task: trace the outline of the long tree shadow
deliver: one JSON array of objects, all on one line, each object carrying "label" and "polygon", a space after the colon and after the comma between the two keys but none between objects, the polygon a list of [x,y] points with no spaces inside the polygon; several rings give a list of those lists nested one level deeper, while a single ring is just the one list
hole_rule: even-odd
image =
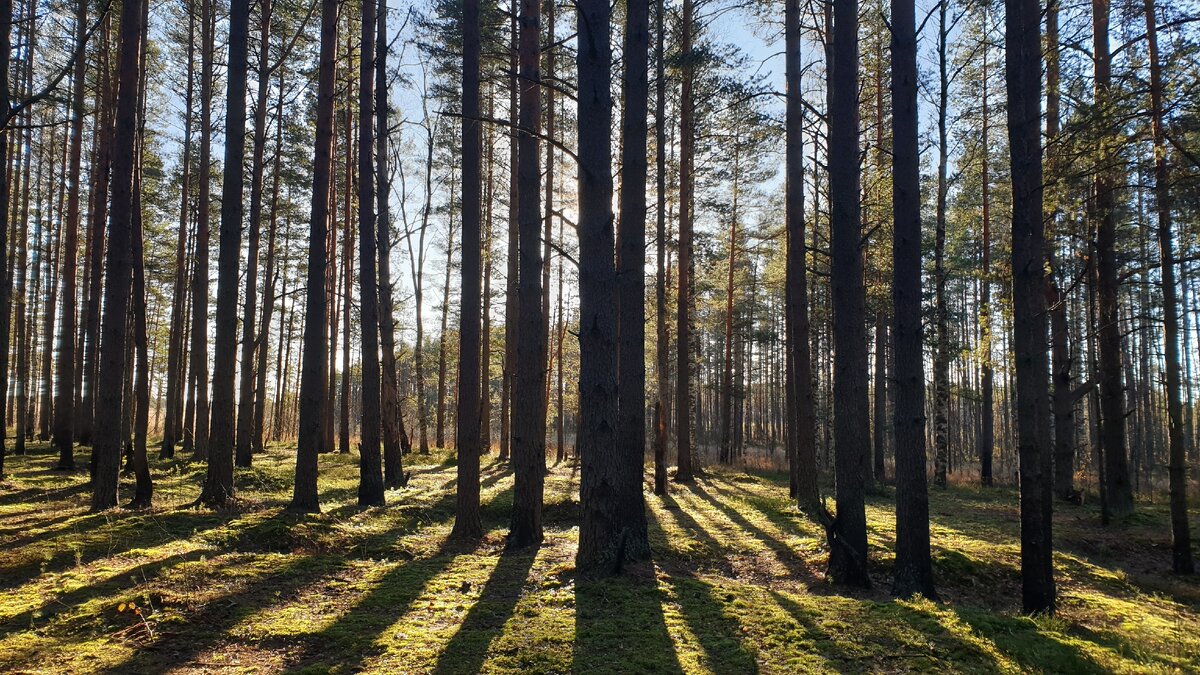
[{"label": "long tree shadow", "polygon": [[1104,673],[1108,670],[1074,647],[1043,633],[1034,621],[1026,617],[1006,616],[957,609],[953,609],[960,620],[971,626],[972,630],[992,641],[996,648],[1018,664],[1025,671],[1085,673]]},{"label": "long tree shadow", "polygon": [[580,673],[623,673],[628,672],[683,673],[675,646],[668,631],[662,604],[664,599],[656,579],[626,575],[614,578],[594,579],[582,578],[577,581],[575,589],[575,630],[573,654],[573,671]]},{"label": "long tree shadow", "polygon": [[[707,662],[706,666],[710,671],[720,673],[758,673],[758,665],[752,653],[746,650],[741,640],[741,627],[737,620],[727,614],[722,604],[714,595],[715,590],[711,584],[680,570],[669,574],[667,581],[685,622],[704,652]],[[682,510],[671,511],[681,524],[697,533],[719,552],[722,546],[693,519]],[[647,514],[653,526],[661,530],[662,526],[653,510],[648,510]]]},{"label": "long tree shadow", "polygon": [[801,579],[810,587],[822,585],[823,579],[817,576],[799,555],[788,546],[769,534],[760,527],[752,523],[728,503],[710,494],[698,483],[691,487],[691,492],[707,502],[723,514],[732,522],[755,537],[772,551],[777,561],[795,577]]},{"label": "long tree shadow", "polygon": [[487,581],[479,597],[471,607],[458,630],[444,648],[433,671],[442,674],[479,672],[484,664],[490,644],[501,634],[504,626],[513,613],[520,598],[537,553],[536,548],[517,551],[505,551]]}]

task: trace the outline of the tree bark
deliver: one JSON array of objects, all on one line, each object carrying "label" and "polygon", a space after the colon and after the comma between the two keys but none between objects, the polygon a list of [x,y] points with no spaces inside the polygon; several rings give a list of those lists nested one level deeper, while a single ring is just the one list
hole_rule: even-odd
[{"label": "tree bark", "polygon": [[322,0],[321,31],[314,168],[311,210],[302,369],[300,393],[300,428],[298,438],[295,486],[289,510],[305,512],[319,511],[317,488],[317,457],[323,432],[322,412],[326,396],[327,345],[325,340],[327,243],[330,187],[332,164],[334,79],[334,54],[337,34],[338,0]]},{"label": "tree bark", "polygon": [[121,85],[117,94],[113,141],[110,219],[108,226],[108,245],[105,263],[107,283],[104,288],[103,338],[101,343],[93,450],[95,469],[91,505],[93,512],[117,506],[118,474],[122,442],[121,434],[122,398],[125,379],[129,306],[134,265],[134,205],[136,141],[140,80],[139,67],[141,47],[143,0],[126,0],[121,11],[118,71]]},{"label": "tree bark", "polygon": [[1041,41],[1039,0],[1006,0],[1006,78],[1008,94],[1007,114],[1013,198],[1012,212],[1013,342],[1016,369],[1017,434],[1020,480],[1022,600],[1025,613],[1054,612],[1056,591],[1053,575],[1052,540],[1051,449],[1049,435],[1049,404],[1044,283],[1044,239],[1041,130]]},{"label": "tree bark", "polygon": [[925,439],[925,388],[921,300],[922,294],[922,251],[918,97],[917,43],[914,0],[891,0],[892,169],[893,247],[893,341],[895,353],[895,402],[894,430],[896,443],[896,552],[893,593],[904,598],[919,593],[928,599],[936,599],[931,559]]},{"label": "tree bark", "polygon": [[[1100,394],[1105,454],[1108,504],[1113,515],[1122,516],[1132,513],[1134,506],[1128,465],[1125,422],[1125,395],[1123,377],[1123,359],[1121,345],[1119,263],[1117,259],[1114,165],[1121,160],[1111,150],[1105,151],[1102,147],[1095,179],[1095,216],[1097,224],[1096,241],[1098,279],[1097,290],[1099,321],[1098,331],[1099,363],[1098,381]],[[1093,0],[1093,53],[1095,57],[1095,101],[1103,115],[1111,114],[1111,60],[1109,52],[1109,0]]]},{"label": "tree bark", "polygon": [[456,437],[458,451],[455,523],[451,535],[458,539],[476,540],[483,535],[480,512],[480,430],[481,250],[481,233],[482,125],[478,120],[480,111],[481,8],[479,0],[465,0],[464,5],[464,41],[461,140],[462,146],[462,249],[459,339],[459,388]]},{"label": "tree bark", "polygon": [[519,548],[540,543],[543,537],[542,508],[545,467],[545,395],[546,355],[541,281],[542,261],[540,202],[539,120],[541,112],[540,35],[540,0],[520,0],[519,71],[520,91],[517,177],[518,181],[519,289],[520,322],[516,377],[512,406],[513,424],[512,452],[515,474],[514,497],[508,547]]},{"label": "tree bark", "polygon": [[655,0],[656,45],[655,50],[656,83],[655,146],[657,211],[656,216],[656,260],[657,268],[655,294],[656,310],[656,400],[654,414],[655,437],[654,442],[654,494],[662,496],[667,495],[667,478],[666,455],[668,436],[667,412],[669,407],[668,376],[669,361],[668,320],[666,300],[667,285],[666,238],[666,128],[669,122],[666,116],[665,36],[664,7],[665,0]]},{"label": "tree bark", "polygon": [[1154,0],[1144,0],[1150,80],[1151,122],[1155,161],[1155,196],[1157,216],[1157,234],[1160,256],[1163,301],[1165,368],[1168,421],[1169,462],[1168,466],[1173,548],[1173,571],[1178,574],[1193,574],[1195,570],[1192,552],[1187,507],[1187,462],[1182,409],[1179,343],[1179,319],[1180,307],[1177,296],[1175,261],[1172,226],[1172,200],[1164,125],[1163,79],[1157,41],[1157,20]]},{"label": "tree bark", "polygon": [[681,33],[679,49],[683,56],[680,108],[680,163],[679,184],[680,196],[678,274],[676,396],[676,419],[677,467],[675,480],[687,484],[694,480],[693,461],[693,417],[691,345],[691,291],[692,287],[694,146],[695,142],[693,93],[695,70],[693,60],[694,0],[683,0]]}]

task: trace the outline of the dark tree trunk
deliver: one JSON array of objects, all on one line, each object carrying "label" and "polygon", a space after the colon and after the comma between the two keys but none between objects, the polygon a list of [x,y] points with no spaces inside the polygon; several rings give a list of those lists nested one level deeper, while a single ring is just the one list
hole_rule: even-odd
[{"label": "dark tree trunk", "polygon": [[668,376],[669,361],[668,320],[666,300],[667,285],[666,238],[666,128],[669,123],[666,117],[666,101],[664,0],[655,0],[656,45],[655,52],[656,82],[655,143],[657,209],[656,214],[656,260],[657,268],[655,294],[656,310],[656,400],[654,412],[655,437],[654,442],[654,493],[661,496],[667,494],[667,478],[666,455],[668,439],[667,412],[669,407]]},{"label": "dark tree trunk", "polygon": [[317,487],[317,457],[324,431],[322,416],[326,395],[327,344],[325,338],[327,245],[330,188],[332,163],[334,84],[334,59],[339,3],[335,0],[322,0],[321,33],[313,187],[311,208],[304,336],[300,396],[300,413],[295,486],[289,510],[307,512],[319,511]]},{"label": "dark tree trunk", "polygon": [[[517,364],[517,341],[519,326],[519,269],[518,184],[518,131],[514,126],[510,133],[510,170],[505,327],[505,353],[502,380],[500,461],[506,460],[510,457],[512,436],[513,402]],[[510,75],[509,79],[510,89],[509,116],[511,120],[517,120],[519,87],[518,70],[518,0],[510,0],[510,22],[511,46],[509,63]]]},{"label": "dark tree trunk", "polygon": [[541,111],[540,36],[540,0],[520,0],[519,65],[520,97],[518,142],[518,187],[519,273],[520,339],[517,346],[517,366],[512,408],[513,426],[514,499],[508,545],[517,548],[540,543],[543,537],[542,508],[545,467],[545,401],[546,353],[541,281],[542,259],[540,204],[539,120]]},{"label": "dark tree trunk", "polygon": [[[872,437],[873,449],[873,477],[879,486],[886,483],[885,452],[888,433],[887,406],[889,394],[895,395],[895,390],[889,392],[887,384],[887,322],[883,311],[878,311],[875,322],[873,377],[874,383],[872,397],[874,432]],[[918,303],[917,311],[921,311]]]},{"label": "dark tree trunk", "polygon": [[[977,443],[977,451],[981,467],[981,485],[990,487],[993,482],[994,406],[992,348],[991,267],[991,236],[989,158],[988,53],[986,44],[982,51],[982,108],[981,137],[982,245],[981,296],[979,305],[980,335],[980,344],[983,354],[980,371],[981,407],[980,431]],[[985,8],[985,29],[987,13]]]},{"label": "dark tree trunk", "polygon": [[452,537],[474,541],[483,535],[480,512],[480,432],[481,248],[482,125],[479,120],[480,104],[481,17],[479,0],[467,0],[464,4],[464,44],[461,143],[462,147],[462,248],[459,341],[459,386],[456,439],[458,449],[456,509]]},{"label": "dark tree trunk", "polygon": [[1055,601],[1052,554],[1051,446],[1049,436],[1049,401],[1044,279],[1044,239],[1041,130],[1041,41],[1039,0],[1006,0],[1006,78],[1008,94],[1007,112],[1013,197],[1012,235],[1013,313],[1013,345],[1016,369],[1017,435],[1020,475],[1022,582],[1023,609],[1028,613],[1054,612]]},{"label": "dark tree trunk", "polygon": [[135,165],[140,76],[139,71],[142,26],[143,0],[127,0],[122,6],[120,21],[119,92],[117,96],[112,161],[111,202],[106,260],[102,332],[94,430],[93,459],[95,468],[91,506],[95,512],[117,505],[118,475],[122,444],[121,429],[123,388],[125,381],[129,307],[134,266],[135,189]]},{"label": "dark tree trunk", "polygon": [[693,62],[694,0],[683,0],[680,44],[679,48],[683,56],[680,108],[680,165],[679,182],[680,198],[678,272],[676,394],[676,425],[677,461],[676,482],[687,483],[694,481],[693,462],[694,405],[691,392],[692,369],[691,356],[691,304],[693,237],[693,177],[695,139],[693,87],[696,67]]},{"label": "dark tree trunk", "polygon": [[949,456],[948,418],[949,398],[949,351],[948,314],[946,294],[945,247],[947,221],[948,175],[948,154],[947,117],[949,113],[948,39],[951,27],[948,23],[948,3],[940,3],[938,7],[939,17],[938,52],[939,76],[938,107],[938,174],[936,212],[934,267],[935,301],[934,314],[935,332],[932,365],[934,392],[934,428],[933,437],[935,461],[934,484],[939,487],[946,487]]},{"label": "dark tree trunk", "polygon": [[[262,335],[255,331],[255,315],[258,309],[258,263],[261,233],[268,98],[270,77],[269,46],[272,7],[271,0],[260,0],[258,82],[257,86],[253,138],[248,247],[248,257],[245,270],[246,282],[242,322],[241,368],[239,376],[235,461],[238,466],[251,466],[256,427],[255,423],[256,371],[259,361],[255,350],[266,350],[266,323]],[[263,303],[274,302],[264,294]],[[262,390],[258,388],[259,397]]]},{"label": "dark tree trunk", "polygon": [[194,414],[192,443],[193,457],[198,460],[207,460],[209,450],[208,335],[210,214],[212,113],[215,21],[212,0],[203,0],[201,19],[203,23],[201,54],[201,145],[199,155],[199,176],[197,222],[193,275],[192,306],[193,314],[191,330],[192,343],[191,366],[194,383]]},{"label": "dark tree trunk", "polygon": [[786,225],[787,233],[786,298],[787,354],[786,393],[788,452],[790,458],[792,495],[806,512],[815,513],[819,503],[815,441],[815,417],[812,382],[805,231],[803,132],[804,114],[802,94],[801,25],[799,0],[787,0],[785,7],[785,72],[787,83],[786,122]]},{"label": "dark tree trunk", "polygon": [[580,420],[578,449],[581,461],[579,546],[576,558],[577,568],[587,573],[619,573],[624,562],[648,557],[649,548],[641,487],[644,446],[644,280],[646,187],[648,0],[632,0],[628,5],[624,45],[626,71],[624,81],[625,111],[621,128],[623,161],[620,200],[620,271],[614,268],[613,194],[610,127],[612,121],[610,28],[611,10],[607,0],[585,0],[578,4],[579,44],[577,59],[580,103],[578,122],[579,156],[580,312]]},{"label": "dark tree trunk", "polygon": [[399,487],[405,484],[402,455],[408,444],[401,413],[396,367],[392,285],[390,273],[391,241],[390,200],[390,186],[388,170],[388,109],[387,58],[388,44],[386,27],[387,0],[379,0],[377,23],[376,76],[375,90],[376,158],[377,240],[380,344],[382,348],[381,365],[382,370],[381,401],[384,478],[387,487]]},{"label": "dark tree trunk", "polygon": [[360,438],[360,480],[358,490],[359,506],[384,506],[385,493],[380,444],[380,369],[378,335],[379,324],[376,262],[375,183],[371,180],[374,167],[372,152],[374,146],[375,60],[377,12],[374,0],[362,0],[359,74],[358,165],[359,266],[362,356],[362,416]]},{"label": "dark tree trunk", "polygon": [[[278,238],[278,217],[281,163],[283,148],[282,134],[284,125],[283,112],[283,100],[284,88],[281,68],[280,84],[276,105],[276,124],[275,155],[272,175],[271,204],[268,219],[268,235],[266,267],[264,277],[264,293],[262,301],[262,315],[258,338],[256,376],[253,417],[251,435],[251,453],[260,453],[264,451],[264,439],[266,396],[266,376],[269,348],[270,329],[276,296],[275,291],[276,278],[279,273],[276,268],[276,245]],[[275,412],[282,405],[281,397],[277,395],[274,400]]]},{"label": "dark tree trunk", "polygon": [[[53,444],[60,454],[56,468],[67,470],[74,469],[74,398],[77,291],[76,263],[78,259],[78,235],[81,224],[80,203],[80,188],[86,59],[79,58],[75,63],[72,88],[69,151],[67,212],[64,226],[64,237],[59,331],[56,358],[57,364],[54,405]],[[81,42],[86,38],[88,0],[79,0],[76,7],[75,30],[76,41]],[[181,252],[178,265],[183,264]],[[0,146],[6,143],[0,138]]]},{"label": "dark tree trunk", "polygon": [[841,148],[829,157],[831,212],[831,283],[835,311],[833,324],[834,356],[834,415],[836,491],[837,515],[827,529],[830,547],[829,574],[836,584],[869,587],[864,483],[869,467],[869,429],[863,422],[869,418],[867,388],[868,373],[865,328],[865,293],[861,244],[858,88],[859,55],[857,35],[859,22],[857,0],[834,0],[833,64],[830,69],[831,106],[829,111],[830,147]]},{"label": "dark tree trunk", "polygon": [[[1105,453],[1108,504],[1113,515],[1120,516],[1132,513],[1134,506],[1127,458],[1125,396],[1121,347],[1119,263],[1116,250],[1116,229],[1114,165],[1121,160],[1110,150],[1101,152],[1095,180],[1095,206],[1096,230],[1099,370],[1097,374],[1100,395],[1102,431]],[[1103,115],[1111,115],[1111,61],[1109,51],[1109,0],[1092,0],[1093,22],[1093,53],[1095,57],[1095,101]]]},{"label": "dark tree trunk", "polygon": [[[245,152],[246,104],[248,56],[249,0],[232,0],[230,6],[225,149],[220,229],[211,421],[208,471],[200,501],[211,506],[224,506],[234,493],[235,384],[238,282],[244,210],[243,195],[243,163]],[[256,258],[257,240],[251,246],[251,257]]]},{"label": "dark tree trunk", "polygon": [[891,0],[892,169],[893,235],[894,270],[892,290],[894,315],[893,340],[895,355],[896,525],[896,553],[893,593],[905,597],[919,593],[929,599],[936,599],[931,560],[925,436],[925,389],[921,300],[922,280],[920,165],[917,98],[918,94],[917,45],[914,0]]},{"label": "dark tree trunk", "polygon": [[186,256],[188,245],[191,173],[194,72],[194,51],[195,13],[189,1],[188,6],[188,37],[187,80],[184,111],[184,133],[180,190],[180,204],[174,288],[168,342],[166,410],[160,457],[167,459],[174,457],[176,444],[184,431],[182,427],[182,410],[186,388],[185,335],[187,328],[187,310],[188,282]]},{"label": "dark tree trunk", "polygon": [[1172,227],[1170,177],[1165,144],[1163,86],[1157,39],[1157,22],[1154,0],[1144,0],[1150,75],[1151,120],[1155,157],[1155,195],[1163,297],[1165,369],[1168,421],[1170,505],[1173,541],[1173,571],[1178,574],[1191,574],[1195,571],[1188,520],[1186,458],[1182,406],[1179,343],[1179,321],[1180,307],[1177,296],[1175,260]]}]

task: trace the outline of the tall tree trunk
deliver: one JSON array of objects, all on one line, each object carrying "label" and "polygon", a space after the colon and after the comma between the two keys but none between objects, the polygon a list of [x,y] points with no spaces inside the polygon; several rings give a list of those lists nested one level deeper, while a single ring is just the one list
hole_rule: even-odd
[{"label": "tall tree trunk", "polygon": [[948,22],[948,3],[940,3],[938,7],[939,17],[938,52],[939,76],[938,105],[938,171],[934,263],[935,305],[934,309],[935,333],[933,356],[934,414],[934,431],[933,438],[935,461],[934,484],[939,487],[946,488],[949,457],[948,415],[949,401],[949,364],[950,360],[946,290],[945,249],[947,220],[948,176],[948,154],[947,117],[949,113],[948,39],[951,27]]},{"label": "tall tree trunk", "polygon": [[480,393],[481,252],[480,248],[481,230],[482,126],[480,119],[481,16],[479,0],[467,0],[464,4],[464,40],[461,138],[462,148],[462,249],[459,339],[459,387],[456,438],[458,448],[456,514],[452,537],[475,540],[483,535],[479,505],[480,441]]},{"label": "tall tree trunk", "polygon": [[[235,385],[238,282],[244,211],[243,194],[243,169],[245,150],[246,104],[248,59],[249,0],[232,0],[230,5],[226,113],[225,117],[226,131],[218,263],[217,304],[216,308],[212,402],[208,471],[200,501],[211,506],[223,506],[234,494]],[[253,242],[251,256],[255,256],[257,242]]]},{"label": "tall tree trunk", "polygon": [[691,343],[691,319],[690,315],[692,286],[694,149],[695,145],[693,88],[695,75],[695,65],[693,61],[694,0],[683,0],[681,33],[679,49],[683,55],[680,113],[680,166],[679,183],[680,197],[678,275],[676,392],[677,454],[676,481],[686,483],[694,481],[693,462],[693,417]]},{"label": "tall tree trunk", "polygon": [[[283,112],[283,71],[280,67],[279,89],[276,104],[276,121],[275,154],[272,173],[271,204],[268,217],[268,237],[266,266],[264,276],[264,292],[262,302],[262,314],[256,349],[257,365],[255,371],[256,379],[254,397],[254,406],[251,433],[251,453],[260,453],[264,451],[264,438],[266,395],[266,375],[269,350],[270,329],[276,296],[275,291],[276,278],[279,273],[276,268],[279,198],[283,143],[282,135],[284,123]],[[273,400],[276,411],[281,403],[279,395]],[[282,298],[280,298],[282,319]]]},{"label": "tall tree trunk", "polygon": [[111,204],[106,261],[102,331],[93,449],[95,469],[91,506],[95,512],[116,506],[121,445],[122,398],[125,379],[129,307],[134,266],[134,205],[136,141],[140,82],[139,71],[142,26],[143,0],[126,0],[122,6],[120,21],[120,45],[118,67],[120,83],[116,104],[112,159]]},{"label": "tall tree trunk", "polygon": [[[66,219],[64,225],[64,245],[61,278],[61,297],[58,342],[56,352],[56,372],[53,431],[53,446],[60,452],[56,468],[63,470],[74,470],[74,414],[75,351],[77,327],[77,286],[76,265],[78,258],[78,237],[81,224],[80,201],[80,179],[82,168],[82,145],[86,67],[86,59],[78,58],[74,66],[72,79],[71,112],[67,176],[68,191]],[[77,0],[75,20],[75,38],[78,44],[86,40],[88,0]],[[176,265],[183,265],[181,251]]]},{"label": "tall tree trunk", "polygon": [[[184,98],[184,128],[180,190],[180,204],[174,287],[168,343],[166,414],[160,457],[167,459],[174,457],[176,444],[184,430],[180,428],[181,412],[184,397],[186,365],[184,355],[186,348],[184,336],[187,328],[186,305],[188,277],[185,253],[188,247],[189,216],[190,204],[193,103],[195,65],[195,13],[191,0],[187,3],[188,11],[187,83]],[[88,0],[80,0],[82,6]]]},{"label": "tall tree trunk", "polygon": [[358,159],[359,277],[362,348],[362,417],[360,437],[360,479],[358,491],[359,506],[383,506],[385,500],[380,441],[380,370],[378,336],[379,323],[376,261],[375,184],[371,179],[374,168],[372,152],[374,144],[375,60],[377,20],[375,0],[362,0],[359,80]]},{"label": "tall tree trunk", "polygon": [[578,116],[580,237],[580,406],[579,450],[581,461],[580,496],[581,516],[577,568],[594,572],[619,573],[624,562],[647,558],[650,553],[642,492],[645,440],[644,282],[647,156],[649,0],[631,0],[627,6],[623,53],[625,66],[620,221],[619,270],[613,267],[614,246],[610,126],[612,121],[610,24],[611,10],[607,0],[586,0],[578,5],[579,40],[578,69],[580,103]]},{"label": "tall tree trunk", "polygon": [[1006,0],[1006,77],[1008,96],[1007,112],[1013,197],[1012,244],[1013,347],[1015,362],[1021,516],[1022,594],[1024,610],[1028,613],[1054,612],[1055,603],[1052,552],[1051,446],[1049,436],[1049,403],[1044,284],[1044,237],[1041,130],[1041,41],[1039,0]]},{"label": "tall tree trunk", "polygon": [[1170,180],[1164,127],[1163,79],[1157,41],[1157,20],[1154,0],[1144,0],[1144,4],[1150,75],[1151,121],[1155,161],[1155,196],[1157,216],[1157,234],[1160,256],[1163,300],[1165,367],[1168,421],[1170,503],[1173,541],[1173,571],[1178,574],[1192,574],[1195,570],[1191,546],[1187,506],[1187,462],[1182,409],[1179,343],[1179,322],[1180,306],[1177,299],[1175,257],[1173,245]]},{"label": "tall tree trunk", "polygon": [[788,0],[785,4],[785,71],[787,86],[786,115],[786,174],[785,215],[787,236],[786,297],[787,372],[786,393],[788,448],[792,494],[802,508],[813,514],[819,506],[815,441],[815,418],[812,382],[805,231],[803,132],[804,114],[802,94],[801,27],[799,0]]},{"label": "tall tree trunk", "polygon": [[[515,385],[517,361],[517,343],[519,324],[519,245],[518,208],[518,131],[514,125],[510,130],[509,148],[510,152],[510,175],[505,322],[505,350],[502,380],[500,461],[508,460],[511,451],[513,394]],[[518,116],[519,81],[518,76],[518,0],[510,0],[510,42],[509,77],[510,93],[509,112],[510,120],[515,123]]]},{"label": "tall tree trunk", "polygon": [[322,413],[327,392],[325,379],[328,356],[325,339],[326,303],[325,280],[326,274],[329,203],[332,163],[334,84],[334,58],[339,4],[337,0],[322,0],[321,31],[314,168],[310,228],[302,370],[300,393],[300,423],[294,491],[289,510],[308,512],[319,511],[317,488],[317,456],[324,431]]},{"label": "tall tree trunk", "polygon": [[925,435],[925,389],[921,300],[922,295],[921,206],[917,94],[918,90],[917,48],[914,0],[891,0],[892,160],[893,251],[894,259],[892,293],[893,301],[895,365],[896,515],[896,556],[893,593],[905,597],[918,593],[929,599],[936,599],[931,561]]},{"label": "tall tree trunk", "polygon": [[[1074,486],[1075,440],[1076,427],[1075,414],[1076,393],[1072,389],[1073,359],[1070,348],[1070,337],[1065,298],[1061,292],[1055,274],[1057,266],[1053,236],[1057,231],[1060,210],[1052,197],[1045,206],[1048,224],[1055,230],[1046,236],[1051,242],[1046,248],[1048,267],[1046,278],[1050,319],[1052,370],[1052,402],[1054,421],[1054,492],[1062,500],[1073,501],[1079,499]],[[1046,117],[1047,169],[1051,183],[1061,178],[1055,143],[1060,127],[1059,0],[1050,0],[1046,10]]]},{"label": "tall tree trunk", "polygon": [[869,430],[862,422],[868,418],[867,380],[868,376],[864,318],[865,296],[861,243],[858,88],[859,57],[858,40],[858,0],[834,0],[833,62],[830,66],[831,106],[829,110],[829,145],[841,149],[829,156],[831,212],[831,286],[836,311],[833,322],[834,358],[834,428],[836,452],[836,517],[827,527],[830,549],[829,572],[835,583],[869,587],[864,484],[869,467]]},{"label": "tall tree trunk", "polygon": [[[256,370],[259,361],[255,350],[266,350],[265,334],[256,334],[255,323],[258,301],[258,265],[261,231],[268,99],[270,78],[269,47],[272,5],[270,0],[260,0],[259,54],[252,154],[248,255],[245,273],[246,281],[242,322],[241,368],[239,376],[235,461],[238,466],[250,466],[252,461],[253,441],[256,435],[254,425]],[[264,296],[264,304],[274,300]]]},{"label": "tall tree trunk", "polygon": [[[7,237],[0,233],[0,375],[7,373],[9,345],[10,289],[4,281],[8,274],[8,264]],[[0,21],[0,111],[7,119],[11,111],[10,69],[12,20]],[[4,461],[6,452],[5,431],[7,427],[2,403],[7,393],[7,377],[0,376],[0,477],[4,477]],[[9,129],[0,128],[0,167],[8,168],[10,159]],[[9,180],[0,178],[0,218],[6,221],[10,203]],[[12,0],[0,0],[0,17],[12,17]]]},{"label": "tall tree trunk", "polygon": [[195,385],[195,412],[192,447],[194,459],[208,460],[209,421],[208,332],[210,217],[212,113],[214,54],[215,11],[212,0],[202,0],[201,93],[201,145],[200,149],[197,227],[193,276],[192,362],[191,366]]},{"label": "tall tree trunk", "polygon": [[656,216],[656,263],[657,267],[655,292],[656,314],[656,397],[654,417],[655,436],[654,441],[654,494],[662,496],[667,494],[666,454],[668,441],[667,412],[669,407],[668,376],[669,361],[668,322],[666,299],[667,286],[666,237],[666,128],[669,123],[666,116],[666,101],[664,0],[655,0],[656,45],[655,50],[656,85],[655,138],[656,190],[657,207]]},{"label": "tall tree trunk", "polygon": [[391,259],[390,176],[388,170],[388,105],[387,54],[389,45],[386,28],[387,12],[387,0],[380,0],[377,25],[376,82],[376,158],[377,244],[380,306],[380,340],[382,349],[381,366],[382,370],[381,407],[383,419],[384,474],[387,487],[399,487],[406,483],[403,473],[402,453],[408,449],[409,442],[403,423],[396,368],[394,307],[391,274]]},{"label": "tall tree trunk", "polygon": [[520,339],[517,346],[517,365],[512,407],[513,423],[512,435],[515,484],[508,547],[518,548],[540,543],[543,537],[542,508],[545,467],[545,398],[546,355],[541,281],[542,257],[540,202],[539,120],[541,112],[540,33],[540,0],[520,0],[519,65],[520,96],[518,142],[518,199]]},{"label": "tall tree trunk", "polygon": [[[1097,292],[1099,319],[1098,333],[1099,361],[1098,383],[1100,392],[1102,432],[1104,439],[1108,501],[1112,515],[1120,516],[1132,513],[1134,506],[1128,466],[1125,426],[1125,399],[1121,344],[1119,263],[1116,250],[1115,164],[1121,160],[1113,151],[1101,151],[1095,179],[1095,216],[1097,224],[1096,242],[1098,279]],[[1092,0],[1093,22],[1093,53],[1095,57],[1095,102],[1104,116],[1111,115],[1111,60],[1109,52],[1109,0]]]},{"label": "tall tree trunk", "polygon": [[[980,331],[980,346],[982,353],[980,380],[981,395],[980,432],[977,443],[981,470],[981,485],[991,487],[993,480],[992,472],[994,439],[993,388],[994,371],[993,367],[991,289],[991,239],[989,154],[988,47],[990,38],[985,38],[985,44],[982,49],[982,114],[981,127],[982,243],[981,297],[979,305]],[[985,6],[983,15],[985,36],[989,29],[987,8]]]},{"label": "tall tree trunk", "polygon": [[388,103],[387,56],[389,42],[387,36],[387,0],[379,0],[377,23],[377,36],[375,86],[376,161],[377,239],[380,344],[382,348],[381,365],[382,373],[381,400],[384,479],[387,487],[400,487],[406,483],[403,471],[402,453],[407,449],[408,441],[403,424],[396,371],[394,307],[391,277],[391,256],[390,177],[388,171]]}]

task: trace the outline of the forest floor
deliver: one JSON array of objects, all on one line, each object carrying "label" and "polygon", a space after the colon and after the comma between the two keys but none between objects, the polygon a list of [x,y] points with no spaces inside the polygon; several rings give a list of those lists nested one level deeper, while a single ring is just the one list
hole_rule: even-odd
[{"label": "forest floor", "polygon": [[8,458],[9,478],[0,485],[0,672],[436,672],[725,672],[1163,672],[1200,670],[1200,582],[1172,576],[1166,504],[1142,503],[1131,518],[1103,529],[1092,506],[1056,506],[1056,564],[1061,609],[1055,618],[1030,619],[1019,614],[1018,515],[1014,490],[959,487],[931,491],[933,553],[941,603],[889,598],[895,497],[888,488],[868,500],[874,591],[841,592],[823,581],[827,551],[820,531],[788,502],[785,475],[711,468],[692,486],[672,485],[669,498],[646,495],[654,559],[610,580],[582,580],[574,575],[578,470],[573,462],[553,467],[546,481],[546,541],[539,549],[505,553],[503,544],[512,492],[512,474],[487,456],[482,475],[485,540],[475,549],[446,542],[453,520],[455,469],[447,453],[406,457],[414,476],[406,489],[388,492],[388,508],[359,509],[355,504],[357,465],[353,455],[325,455],[320,458],[323,514],[304,516],[283,513],[291,488],[292,450],[274,446],[238,475],[239,499],[231,509],[189,509],[205,473],[202,464],[155,460],[155,509],[88,514],[87,470],[66,474],[50,471],[55,459],[44,445],[34,445],[30,455]]}]

